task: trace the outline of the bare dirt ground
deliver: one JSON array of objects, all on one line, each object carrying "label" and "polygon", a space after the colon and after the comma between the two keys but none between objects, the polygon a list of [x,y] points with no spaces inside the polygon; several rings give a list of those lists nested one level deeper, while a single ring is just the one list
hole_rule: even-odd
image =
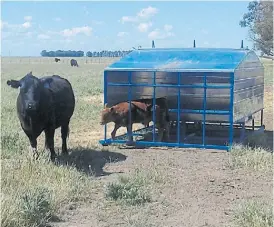
[{"label": "bare dirt ground", "polygon": [[[250,171],[243,169],[232,169],[228,166],[229,160],[229,153],[222,151],[194,149],[126,149],[112,148],[110,152],[106,152],[83,151],[83,155],[82,160],[88,165],[95,165],[98,174],[93,180],[98,183],[98,189],[95,194],[95,199],[84,205],[72,210],[64,212],[61,222],[51,223],[55,227],[73,227],[142,226],[175,227],[179,226],[190,227],[214,226],[218,227],[223,226],[233,226],[233,212],[241,202],[253,200],[258,200],[270,204],[272,203],[273,176],[271,172],[260,172]],[[153,192],[153,202],[139,207],[132,207],[119,205],[113,202],[106,202],[103,189],[107,183],[115,181],[118,175],[123,175],[132,172],[137,168],[150,171],[151,166],[156,167],[164,177],[166,184],[157,185],[157,190]],[[273,107],[272,100],[273,91],[271,87],[265,87],[265,105],[264,121],[269,145],[273,145],[273,130],[272,123],[273,116],[272,111]],[[87,138],[95,136],[87,134]]]},{"label": "bare dirt ground", "polygon": [[[232,170],[225,165],[228,161],[228,156],[226,152],[207,150],[160,150],[151,149],[147,150],[130,150],[116,151],[126,156],[126,160],[118,163],[105,165],[103,169],[105,172],[114,174],[98,177],[95,181],[101,181],[102,184],[111,181],[119,174],[123,174],[131,171],[137,167],[148,168],[153,163],[157,163],[171,180],[168,184],[160,188],[160,197],[154,202],[139,209],[144,211],[139,211],[135,213],[138,226],[195,226],[199,227],[206,226],[231,226],[232,213],[236,205],[242,201],[256,198],[268,202],[272,200],[272,174],[251,173],[243,170]],[[104,196],[102,190],[96,195],[98,200],[79,208],[64,215],[63,221],[53,225],[57,227],[65,227],[124,226],[133,226],[126,218],[133,219],[134,211],[129,212],[129,208],[120,208],[113,204],[109,205],[107,212],[99,206]],[[103,214],[104,218],[100,218]]]}]

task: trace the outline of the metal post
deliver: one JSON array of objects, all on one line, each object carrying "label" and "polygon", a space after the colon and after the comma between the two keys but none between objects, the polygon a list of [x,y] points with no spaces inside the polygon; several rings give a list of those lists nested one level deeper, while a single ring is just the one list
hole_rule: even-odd
[{"label": "metal post", "polygon": [[243,39],[241,42],[241,46],[242,50],[244,45],[243,44]]},{"label": "metal post", "polygon": [[231,73],[230,76],[230,105],[229,112],[230,110],[229,119],[229,149],[232,146],[233,142],[233,110],[234,94],[234,73]]},{"label": "metal post", "polygon": [[129,125],[128,126],[129,132],[127,132],[128,138],[132,143],[131,138],[132,140],[132,129],[131,125],[132,121],[131,109],[132,93],[132,84],[131,75],[131,71],[129,71],[128,76],[128,80],[129,84],[128,88],[129,88],[128,92],[129,108],[129,123],[128,121]]},{"label": "metal post", "polygon": [[244,141],[245,135],[245,122],[244,122],[240,125],[242,125],[240,136],[240,142],[242,143]]},{"label": "metal post", "polygon": [[156,73],[154,70],[153,75],[153,142],[155,142],[155,111],[156,113],[155,108],[156,100],[155,96],[156,86]]},{"label": "metal post", "polygon": [[207,81],[206,72],[204,75],[204,90],[203,105],[203,128],[202,139],[203,145],[205,145],[205,141],[206,125],[206,109],[207,93]]},{"label": "metal post", "polygon": [[193,47],[194,48],[196,48],[196,43],[194,38]]},{"label": "metal post", "polygon": [[[104,107],[107,102],[107,84],[108,86],[107,79],[107,71],[104,71]],[[107,136],[107,124],[105,124],[104,129],[104,139],[106,142]]]},{"label": "metal post", "polygon": [[177,106],[177,141],[179,146],[180,142],[180,102],[181,104],[180,97],[181,97],[180,92],[181,88],[180,90],[181,80],[181,74],[179,71],[178,76],[178,91]]},{"label": "metal post", "polygon": [[261,126],[263,126],[263,108],[261,111]]},{"label": "metal post", "polygon": [[253,117],[252,122],[252,129],[254,132],[255,128],[255,119]]}]

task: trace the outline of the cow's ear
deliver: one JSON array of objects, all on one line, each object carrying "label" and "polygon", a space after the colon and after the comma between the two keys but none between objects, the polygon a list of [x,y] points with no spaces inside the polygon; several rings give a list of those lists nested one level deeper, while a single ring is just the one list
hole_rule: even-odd
[{"label": "cow's ear", "polygon": [[7,83],[7,85],[13,88],[17,88],[20,87],[20,81],[14,80],[8,80]]}]

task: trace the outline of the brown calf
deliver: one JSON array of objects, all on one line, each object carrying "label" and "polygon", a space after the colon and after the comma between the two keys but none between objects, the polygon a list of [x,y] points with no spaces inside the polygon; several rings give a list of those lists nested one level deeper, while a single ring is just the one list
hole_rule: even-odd
[{"label": "brown calf", "polygon": [[[101,114],[101,126],[111,122],[115,123],[114,129],[111,134],[113,140],[114,139],[117,131],[120,127],[127,127],[127,132],[132,132],[132,123],[141,123],[148,127],[149,122],[153,120],[153,105],[152,100],[146,99],[148,100],[140,100],[131,102],[131,124],[129,124],[129,102],[123,102],[108,108],[107,109],[106,105]],[[155,127],[158,128],[159,134],[158,142],[163,140],[163,138],[168,141],[169,133],[169,118],[167,105],[164,99],[156,99],[155,112]],[[133,140],[132,135],[130,140]]]}]

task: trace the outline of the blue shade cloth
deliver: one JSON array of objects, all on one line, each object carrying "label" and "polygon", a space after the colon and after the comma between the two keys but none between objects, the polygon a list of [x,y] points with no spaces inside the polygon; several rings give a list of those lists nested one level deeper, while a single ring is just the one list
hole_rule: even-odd
[{"label": "blue shade cloth", "polygon": [[135,50],[130,53],[116,62],[107,67],[105,70],[110,71],[122,70],[131,71],[141,70],[150,71],[221,71],[226,71],[233,72],[237,67],[245,58],[248,54],[255,55],[253,51],[242,49],[214,48],[154,48],[150,49],[145,49]]}]

